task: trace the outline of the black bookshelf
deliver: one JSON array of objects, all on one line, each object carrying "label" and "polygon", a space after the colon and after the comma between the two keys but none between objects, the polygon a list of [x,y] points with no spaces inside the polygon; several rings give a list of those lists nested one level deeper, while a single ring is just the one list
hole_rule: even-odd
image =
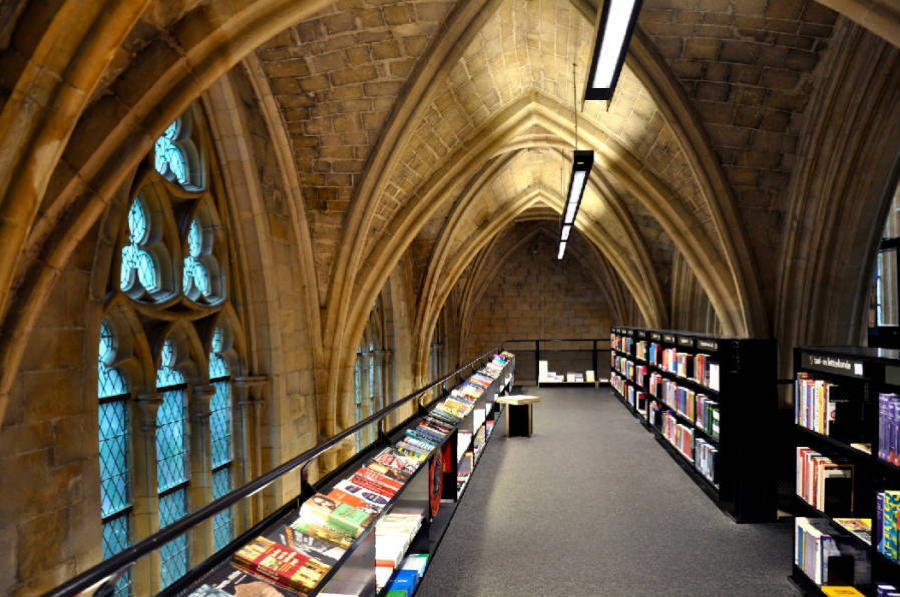
[{"label": "black bookshelf", "polygon": [[[388,582],[380,591],[376,591],[375,572],[375,529],[377,521],[397,508],[420,511],[424,517],[421,527],[411,542],[404,557],[415,553],[433,556],[448,529],[467,486],[458,487],[458,474],[465,454],[473,450],[475,436],[483,432],[485,444],[495,431],[504,410],[495,397],[510,393],[514,384],[515,359],[513,356],[500,374],[485,390],[468,414],[422,464],[352,545],[318,586],[309,593],[310,597],[323,593],[352,594],[367,597],[380,597],[387,594]],[[284,526],[297,518],[299,505],[314,492],[328,493],[340,480],[346,478],[380,451],[402,438],[405,430],[418,423],[431,410],[420,407],[419,411],[380,437],[373,443],[313,486],[307,487],[294,502],[288,505],[256,533],[285,544]],[[204,584],[215,585],[239,574],[229,559],[223,557],[219,564],[186,587],[163,591],[163,595],[186,595]],[[434,484],[433,475],[441,476],[440,508],[435,515],[431,515],[430,500]],[[270,584],[268,592],[295,597],[295,592]],[[478,465],[478,458],[471,458],[469,481]],[[241,572],[249,583],[259,580],[255,577]]]},{"label": "black bookshelf", "polygon": [[[889,584],[900,587],[900,564],[878,552],[876,541],[877,510],[876,493],[886,490],[900,490],[900,467],[879,457],[879,393],[900,393],[900,350],[862,347],[827,346],[794,348],[795,390],[794,453],[790,455],[796,473],[798,463],[796,450],[801,447],[808,447],[823,455],[853,466],[852,499],[850,503],[832,504],[827,512],[818,509],[801,498],[795,485],[795,508],[798,515],[827,521],[837,541],[863,553],[871,571],[867,577],[865,565],[860,568],[862,578],[853,577],[852,583],[863,595],[875,596],[877,584]],[[800,419],[797,380],[801,375],[836,384],[836,397],[844,401],[844,410],[838,413],[828,435],[806,427]],[[872,543],[865,542],[836,522],[834,518],[860,518],[872,520]],[[790,580],[803,595],[819,597],[826,594],[794,563],[791,568]],[[849,584],[845,578],[841,584]]]},{"label": "black bookshelf", "polygon": [[[776,478],[770,462],[775,455],[772,442],[766,438],[767,422],[775,420],[777,409],[775,344],[773,340],[726,338],[690,332],[614,326],[611,331],[612,346],[610,384],[614,394],[647,429],[708,496],[727,514],[740,523],[775,521],[776,517]],[[701,393],[719,405],[719,432],[716,438],[696,422],[698,413],[682,412],[664,400],[661,383],[654,396],[650,392],[650,380],[653,373],[694,393],[694,401]],[[690,451],[694,457],[686,454],[669,440],[662,431],[665,412],[672,412],[676,421],[691,431]],[[714,480],[701,473],[695,460],[697,440],[703,440],[717,449]],[[692,369],[697,355],[705,355],[707,362],[718,364],[718,388],[700,382]],[[662,353],[667,349],[686,355],[690,365],[679,374],[663,367]]]}]

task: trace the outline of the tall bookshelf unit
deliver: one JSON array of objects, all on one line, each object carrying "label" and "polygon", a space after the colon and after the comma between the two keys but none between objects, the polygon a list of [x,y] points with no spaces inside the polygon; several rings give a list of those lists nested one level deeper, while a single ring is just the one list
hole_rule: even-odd
[{"label": "tall bookshelf unit", "polygon": [[738,522],[764,522],[776,519],[776,481],[771,462],[773,455],[772,444],[766,436],[767,426],[775,421],[777,408],[775,342],[767,339],[735,339],[688,332],[614,326],[611,331],[612,346],[610,384],[614,393],[637,419],[649,430],[672,457],[722,510]]},{"label": "tall bookshelf unit", "polygon": [[[828,559],[830,574],[816,583],[797,563],[798,542],[795,529],[794,558],[790,579],[804,595],[823,596],[822,585],[853,586],[864,595],[876,596],[878,584],[889,584],[900,588],[900,563],[880,553],[877,545],[879,520],[878,492],[900,490],[900,467],[879,455],[881,442],[900,444],[900,434],[890,434],[890,426],[881,427],[880,420],[889,418],[881,411],[879,394],[900,394],[900,350],[854,347],[801,347],[794,350],[795,453],[790,456],[795,464],[795,499],[797,513],[814,520],[838,545],[844,561]],[[821,510],[799,495],[805,481],[797,453],[803,448],[809,448],[839,464],[852,466],[852,478],[849,483],[851,499],[833,499],[828,490],[835,487],[821,486],[826,499]],[[815,411],[809,412],[810,392],[806,390],[804,401],[799,397],[804,390],[802,377],[806,377],[806,383],[817,382],[832,384],[829,394],[819,393],[811,396],[830,396],[834,401],[833,409],[828,407],[828,397],[820,398]],[[871,536],[853,533],[836,519],[872,519]],[[830,420],[824,429],[814,416],[822,407],[825,412],[819,421]],[[847,496],[843,491],[837,491],[839,498]],[[894,421],[900,421],[899,408]],[[856,563],[848,562],[855,556]]]}]

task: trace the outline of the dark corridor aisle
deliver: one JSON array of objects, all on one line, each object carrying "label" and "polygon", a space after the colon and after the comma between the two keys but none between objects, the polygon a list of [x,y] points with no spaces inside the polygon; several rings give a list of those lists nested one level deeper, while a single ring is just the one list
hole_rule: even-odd
[{"label": "dark corridor aisle", "polygon": [[501,597],[555,595],[575,597],[794,597],[798,595],[785,580],[791,565],[790,527],[786,524],[738,525],[727,519],[647,432],[607,390],[525,388],[545,398],[535,409],[534,437],[506,439],[500,432],[492,439],[416,597]]}]

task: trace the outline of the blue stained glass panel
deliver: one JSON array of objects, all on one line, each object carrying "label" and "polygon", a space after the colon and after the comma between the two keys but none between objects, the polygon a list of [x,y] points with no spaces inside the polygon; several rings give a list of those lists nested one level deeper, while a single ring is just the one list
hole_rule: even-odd
[{"label": "blue stained glass panel", "polygon": [[[233,522],[232,509],[228,509],[213,516],[214,540],[214,548],[216,551],[227,545],[231,540],[233,536]],[[213,499],[216,499],[229,492],[232,488],[231,471],[231,467],[225,467],[214,472],[212,478]]]},{"label": "blue stained glass panel", "polygon": [[231,444],[232,430],[231,384],[227,381],[214,381],[215,392],[210,401],[210,426],[211,448],[211,462],[213,469],[232,461],[232,448]]},{"label": "blue stained glass panel", "polygon": [[[120,552],[129,545],[130,528],[129,527],[129,520],[126,514],[103,523],[102,531],[103,553],[104,559],[108,558]],[[114,597],[126,597],[132,594],[131,588],[132,584],[131,571],[128,569],[116,583]]]},{"label": "blue stained glass panel", "polygon": [[107,517],[128,507],[130,503],[128,484],[128,428],[126,402],[120,401],[101,403],[98,410],[100,483],[101,489],[101,516]]},{"label": "blue stained glass panel", "polygon": [[[186,573],[188,568],[188,534],[183,534],[160,548],[161,574],[161,586],[165,588]],[[159,526],[162,528],[185,516],[187,512],[187,492],[184,487],[159,498]]]},{"label": "blue stained glass panel", "polygon": [[128,216],[129,234],[129,243],[122,248],[122,259],[120,277],[120,288],[124,291],[129,291],[135,284],[137,280],[147,292],[156,292],[159,288],[158,265],[152,254],[140,247],[146,242],[150,226],[150,224],[143,202],[140,197],[135,197],[131,205]]},{"label": "blue stained glass panel", "polygon": [[181,131],[181,120],[179,119],[171,124],[155,143],[155,169],[164,177],[170,180],[175,179],[180,185],[185,185],[188,181],[188,172],[186,156],[181,148],[176,145]]},{"label": "blue stained glass panel", "polygon": [[158,491],[163,492],[188,480],[188,457],[187,434],[186,398],[183,388],[163,392],[163,402],[157,413],[156,447]]}]

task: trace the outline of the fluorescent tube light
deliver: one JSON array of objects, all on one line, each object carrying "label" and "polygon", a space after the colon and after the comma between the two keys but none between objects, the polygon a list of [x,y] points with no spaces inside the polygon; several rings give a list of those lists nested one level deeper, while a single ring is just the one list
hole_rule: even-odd
[{"label": "fluorescent tube light", "polygon": [[574,150],[573,163],[562,226],[560,247],[558,257],[559,261],[564,257],[565,247],[575,221],[580,204],[593,163],[594,155],[592,150]]},{"label": "fluorescent tube light", "polygon": [[604,0],[597,29],[597,37],[585,92],[585,100],[610,100],[613,94],[643,0]]}]

